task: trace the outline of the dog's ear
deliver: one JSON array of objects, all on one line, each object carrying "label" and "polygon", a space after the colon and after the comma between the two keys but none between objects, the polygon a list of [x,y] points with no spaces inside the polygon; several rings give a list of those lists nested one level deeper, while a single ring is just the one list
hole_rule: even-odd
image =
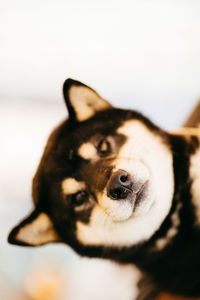
[{"label": "dog's ear", "polygon": [[9,243],[24,246],[38,246],[53,242],[58,242],[59,238],[55,230],[52,222],[46,213],[34,210],[29,216],[13,229],[9,235],[8,240]]},{"label": "dog's ear", "polygon": [[69,118],[72,120],[78,121],[79,122],[84,121],[88,119],[94,115],[97,111],[101,111],[112,106],[105,100],[98,95],[94,90],[78,81],[76,81],[72,79],[67,79],[64,83],[63,87],[63,91],[64,97],[69,113]]}]

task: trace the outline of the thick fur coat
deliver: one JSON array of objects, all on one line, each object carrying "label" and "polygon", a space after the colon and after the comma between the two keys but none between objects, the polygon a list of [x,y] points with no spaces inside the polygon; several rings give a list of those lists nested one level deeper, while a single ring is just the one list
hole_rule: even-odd
[{"label": "thick fur coat", "polygon": [[162,130],[145,117],[136,111],[120,109],[113,107],[93,90],[80,82],[69,79],[64,84],[63,88],[65,101],[69,112],[69,118],[60,124],[51,134],[35,176],[33,180],[33,198],[35,209],[29,216],[13,229],[9,236],[10,243],[26,246],[37,246],[52,242],[60,242],[68,244],[80,255],[114,260],[120,263],[131,263],[139,270],[137,279],[135,283],[138,287],[138,293],[134,299],[149,299],[161,291],[188,296],[200,296],[200,135],[187,133],[181,134],[171,134]]}]

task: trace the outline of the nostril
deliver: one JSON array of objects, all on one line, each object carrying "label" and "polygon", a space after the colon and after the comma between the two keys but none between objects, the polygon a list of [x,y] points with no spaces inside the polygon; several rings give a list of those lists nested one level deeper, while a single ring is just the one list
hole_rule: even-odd
[{"label": "nostril", "polygon": [[123,199],[127,198],[127,197],[130,192],[131,191],[129,191],[126,189],[119,187],[117,188],[111,189],[109,195],[110,193],[111,198],[116,200],[119,199]]},{"label": "nostril", "polygon": [[125,173],[126,174],[122,174],[120,175],[118,181],[119,179],[119,184],[122,186],[127,188],[131,188],[133,183],[132,180],[129,175]]},{"label": "nostril", "polygon": [[119,179],[121,179],[119,180],[123,183],[126,183],[129,179],[127,175],[123,174],[122,174]]}]

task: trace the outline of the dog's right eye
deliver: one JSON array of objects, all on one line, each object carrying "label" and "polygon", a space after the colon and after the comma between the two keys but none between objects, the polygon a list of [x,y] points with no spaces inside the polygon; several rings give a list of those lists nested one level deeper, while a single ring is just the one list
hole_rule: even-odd
[{"label": "dog's right eye", "polygon": [[72,196],[72,199],[73,205],[77,207],[78,206],[80,206],[84,204],[88,197],[88,195],[86,191],[81,191],[77,193]]}]

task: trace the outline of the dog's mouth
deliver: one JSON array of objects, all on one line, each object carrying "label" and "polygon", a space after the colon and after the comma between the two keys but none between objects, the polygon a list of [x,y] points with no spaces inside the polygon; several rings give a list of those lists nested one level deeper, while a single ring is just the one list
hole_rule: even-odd
[{"label": "dog's mouth", "polygon": [[144,182],[146,183],[142,184],[141,188],[139,190],[136,194],[135,199],[134,210],[137,208],[145,197],[145,193],[147,188],[148,182]]}]

